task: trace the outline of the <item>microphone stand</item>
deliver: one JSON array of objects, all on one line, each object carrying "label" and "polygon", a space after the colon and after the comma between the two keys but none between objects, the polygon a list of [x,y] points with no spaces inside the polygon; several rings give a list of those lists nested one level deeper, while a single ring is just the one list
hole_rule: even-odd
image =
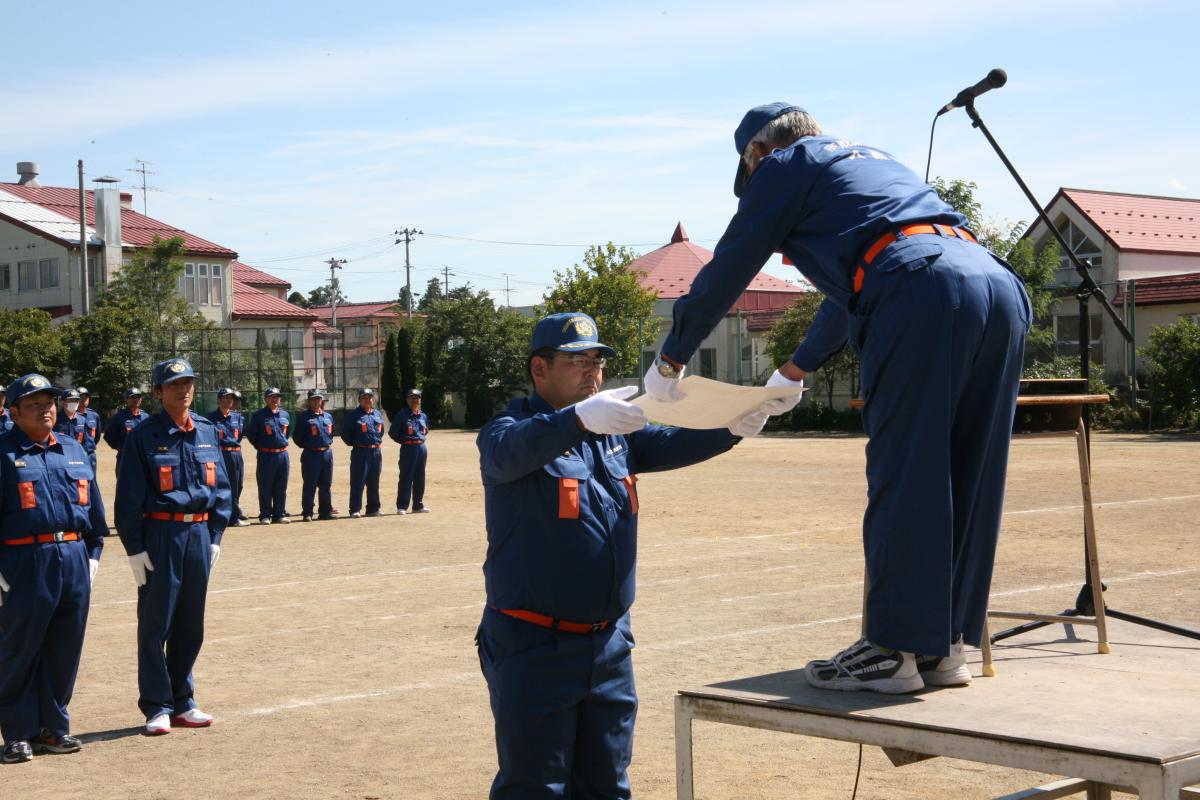
[{"label": "microphone stand", "polygon": [[[1080,376],[1087,381],[1090,374],[1090,299],[1095,298],[1128,344],[1133,342],[1132,334],[1100,287],[1096,283],[1020,176],[982,120],[971,99],[963,106],[973,125],[983,134],[1037,213],[1039,218],[1055,238],[1081,279],[1075,293],[1078,302]],[[1105,604],[1106,616],[1181,636],[1200,640],[1200,632],[1110,608]],[[1094,616],[1093,589],[1089,582],[1087,566],[1089,554],[1085,537],[1084,548],[1084,581],[1077,596],[1074,608],[1063,611],[1061,616]],[[996,633],[989,638],[994,643],[1007,638],[1053,624],[1047,621],[1033,621]],[[1082,404],[1085,444],[1090,460],[1090,415],[1088,405]],[[1102,583],[1101,592],[1107,588]]]}]

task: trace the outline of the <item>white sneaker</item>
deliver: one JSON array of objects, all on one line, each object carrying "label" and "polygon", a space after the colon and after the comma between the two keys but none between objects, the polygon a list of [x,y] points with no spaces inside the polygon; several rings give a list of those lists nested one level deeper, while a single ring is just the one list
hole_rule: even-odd
[{"label": "white sneaker", "polygon": [[361,518],[364,514],[360,511],[353,511],[355,512],[351,512],[349,516],[352,518]]},{"label": "white sneaker", "polygon": [[171,720],[171,724],[178,727],[197,728],[207,727],[211,725],[213,721],[213,717],[197,708],[193,708],[181,714],[175,715]]},{"label": "white sneaker", "polygon": [[165,713],[159,713],[147,721],[145,729],[146,734],[150,736],[164,735],[170,733],[171,727],[171,722],[169,716]]},{"label": "white sneaker", "polygon": [[233,523],[238,527],[245,527],[251,524],[247,519],[243,519],[239,518]]},{"label": "white sneaker", "polygon": [[290,517],[284,516],[274,520],[274,524],[290,524],[291,522]]},{"label": "white sneaker", "polygon": [[914,654],[880,647],[863,638],[830,659],[810,661],[804,671],[807,680],[813,687],[843,691],[871,691],[889,694],[903,694],[924,688],[924,682],[918,671]]},{"label": "white sneaker", "polygon": [[414,509],[413,513],[430,513],[431,509],[427,507],[422,507],[418,509]]},{"label": "white sneaker", "polygon": [[397,509],[396,511],[397,515],[405,515],[408,513],[407,510],[398,508]]},{"label": "white sneaker", "polygon": [[971,684],[972,676],[966,665],[965,646],[961,640],[951,645],[950,653],[947,657],[917,655],[916,662],[919,672],[926,686],[962,686]]}]

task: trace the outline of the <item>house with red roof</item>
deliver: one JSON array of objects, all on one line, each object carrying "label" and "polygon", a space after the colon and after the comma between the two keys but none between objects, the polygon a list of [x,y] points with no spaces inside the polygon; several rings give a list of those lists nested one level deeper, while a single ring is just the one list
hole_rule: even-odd
[{"label": "house with red roof", "polygon": [[94,298],[95,289],[110,280],[138,249],[150,246],[155,236],[164,238],[182,237],[184,244],[185,275],[180,279],[180,291],[198,311],[215,324],[227,325],[233,310],[231,264],[237,257],[236,251],[132,210],[132,195],[110,187],[84,191],[82,245],[79,189],[42,186],[37,180],[37,167],[31,162],[18,163],[18,183],[0,182],[0,308],[41,308],[57,319],[68,318],[85,310],[84,274],[81,268],[81,251],[87,254],[87,296]]},{"label": "house with red roof", "polygon": [[[1105,379],[1112,385],[1126,385],[1135,364],[1142,365],[1135,351],[1147,345],[1153,327],[1170,324],[1182,317],[1200,318],[1200,200],[1069,188],[1061,188],[1047,206],[1048,216],[1124,318],[1136,338],[1132,349],[1095,302],[1090,307],[1093,362],[1103,365]],[[1078,351],[1078,304],[1069,296],[1056,307],[1054,321],[1060,355],[1075,355]],[[1066,255],[1062,254],[1056,283],[1071,288],[1080,281]],[[1053,238],[1045,224],[1039,220],[1026,232],[1037,249]]]},{"label": "house with red roof", "polygon": [[328,306],[313,306],[310,310],[324,326],[335,329],[342,339],[338,350],[337,385],[350,389],[365,387],[378,388],[379,377],[382,373],[383,358],[388,334],[399,326],[400,317],[395,300],[349,303],[339,303],[336,307],[336,325],[334,319],[335,308]]},{"label": "house with red roof", "polygon": [[[722,321],[705,340],[687,365],[688,373],[732,383],[749,384],[771,372],[775,367],[766,348],[765,337],[777,320],[809,289],[760,271],[741,295]],[[660,319],[659,337],[653,348],[643,351],[641,373],[645,372],[661,347],[672,325],[672,307],[675,300],[687,293],[695,276],[713,258],[713,253],[691,241],[681,221],[676,226],[669,243],[631,262],[629,269],[642,273],[641,286],[659,293],[653,314]]]}]

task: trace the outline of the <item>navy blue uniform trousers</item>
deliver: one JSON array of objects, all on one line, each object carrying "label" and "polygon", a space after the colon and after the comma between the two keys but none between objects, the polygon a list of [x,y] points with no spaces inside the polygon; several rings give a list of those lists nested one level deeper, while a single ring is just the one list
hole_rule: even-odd
[{"label": "navy blue uniform trousers", "polygon": [[240,498],[242,493],[244,477],[244,463],[242,453],[238,451],[228,451],[222,450],[222,457],[230,482],[232,498],[232,507],[231,524],[245,516],[240,507]]},{"label": "navy blue uniform trousers", "polygon": [[[627,613],[604,631],[587,634],[560,633],[509,617],[487,608],[477,634],[479,661],[488,684],[500,767],[489,794],[492,800],[569,797],[573,800],[607,800],[632,797],[626,770],[631,760],[633,732],[637,708],[631,649],[635,646]],[[576,755],[587,755],[586,760],[575,760]]]},{"label": "navy blue uniform trousers", "polygon": [[322,451],[304,449],[300,456],[303,485],[302,490],[302,514],[313,515],[315,496],[319,494],[319,514],[326,517],[332,513],[331,487],[333,470],[333,453],[328,448]]},{"label": "navy blue uniform trousers", "polygon": [[87,547],[83,541],[0,547],[0,571],[12,586],[0,608],[0,719],[3,723],[4,742],[33,739],[44,726],[56,737],[69,733],[68,705],[72,697],[89,609],[90,581]]},{"label": "navy blue uniform trousers", "polygon": [[1020,279],[983,248],[957,240],[943,240],[944,254],[930,263],[920,261],[884,274],[868,270],[863,289],[851,306],[851,340],[861,355],[867,466],[868,500],[863,529],[869,588],[867,603],[867,638],[879,645],[927,655],[948,655],[949,644],[961,635],[969,645],[980,645],[1002,510],[1008,452],[1031,309]]},{"label": "navy blue uniform trousers", "polygon": [[146,519],[144,531],[144,544],[154,569],[148,573],[148,583],[138,589],[139,707],[148,720],[161,712],[176,716],[195,707],[192,670],[203,642],[204,615],[210,568],[210,533],[206,522],[192,523]]},{"label": "navy blue uniform trousers", "polygon": [[382,467],[382,455],[379,447],[362,447],[356,446],[352,448],[350,463],[350,492],[349,511],[353,513],[362,509],[362,497],[365,486],[367,496],[366,513],[372,513],[380,510],[381,506],[379,491],[379,484]]},{"label": "navy blue uniform trousers", "polygon": [[286,499],[287,485],[290,467],[289,455],[286,451],[278,453],[268,453],[260,450],[257,454],[256,474],[259,498],[259,518],[269,517],[276,521],[286,515]]},{"label": "navy blue uniform trousers", "polygon": [[414,510],[422,509],[425,486],[425,474],[427,459],[427,446],[423,444],[417,445],[401,445],[399,464],[400,476],[398,481],[396,505],[399,510],[407,510],[411,498]]}]

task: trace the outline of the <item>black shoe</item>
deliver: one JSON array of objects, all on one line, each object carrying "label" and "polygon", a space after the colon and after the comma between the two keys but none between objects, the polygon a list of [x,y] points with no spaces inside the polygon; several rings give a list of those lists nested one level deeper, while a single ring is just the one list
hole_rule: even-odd
[{"label": "black shoe", "polygon": [[318,519],[324,521],[331,520],[335,520],[339,518],[339,515],[335,512],[333,513],[318,515]]},{"label": "black shoe", "polygon": [[23,740],[16,740],[5,745],[2,758],[3,763],[12,764],[30,761],[33,757],[33,753],[29,743]]},{"label": "black shoe", "polygon": [[82,746],[81,740],[71,735],[67,734],[57,737],[53,735],[46,729],[42,729],[40,735],[32,740],[32,748],[35,753],[45,753],[64,754],[78,752]]},{"label": "black shoe", "polygon": [[366,513],[366,517],[376,517],[383,516],[382,511],[378,510],[370,511]]}]

